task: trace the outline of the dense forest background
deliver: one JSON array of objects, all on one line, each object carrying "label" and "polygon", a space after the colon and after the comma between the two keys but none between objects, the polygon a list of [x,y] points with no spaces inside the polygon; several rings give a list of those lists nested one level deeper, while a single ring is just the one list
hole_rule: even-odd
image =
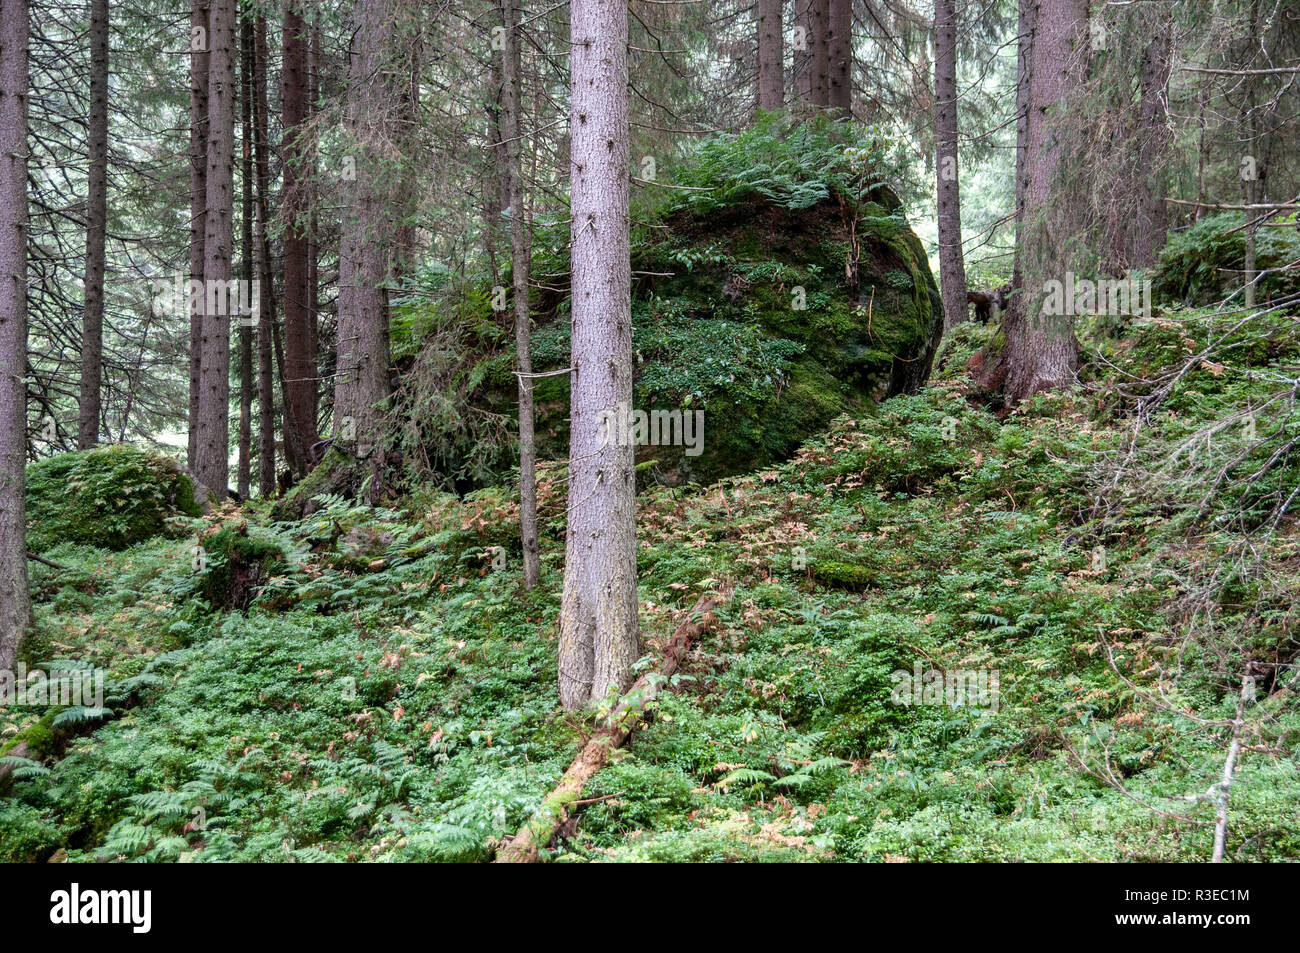
[{"label": "dense forest background", "polygon": [[2,860],[1285,860],[1300,855],[1296,630],[1300,269],[1300,13],[1282,0],[986,0],[590,0],[537,4],[392,0],[90,0],[85,6],[4,0],[0,25],[0,852]]}]

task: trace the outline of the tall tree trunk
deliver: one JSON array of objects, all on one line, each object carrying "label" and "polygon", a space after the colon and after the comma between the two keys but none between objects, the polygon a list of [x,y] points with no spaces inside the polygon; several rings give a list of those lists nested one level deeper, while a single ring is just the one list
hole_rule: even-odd
[{"label": "tall tree trunk", "polygon": [[1160,173],[1162,156],[1172,137],[1168,124],[1167,96],[1173,57],[1173,9],[1163,10],[1156,8],[1155,15],[1160,18],[1153,37],[1143,56],[1138,134],[1139,138],[1135,184],[1138,190],[1138,213],[1135,217],[1133,246],[1129,256],[1131,266],[1142,268],[1155,266],[1169,226]]},{"label": "tall tree trunk", "polygon": [[502,203],[509,209],[511,233],[513,300],[518,380],[518,410],[520,453],[520,520],[523,557],[523,580],[525,589],[532,589],[539,580],[539,556],[537,516],[536,453],[531,353],[530,275],[530,215],[526,210],[521,154],[521,56],[522,32],[514,0],[501,0],[504,26],[504,38],[500,124],[502,146],[505,150]]},{"label": "tall tree trunk", "polygon": [[87,141],[89,153],[81,362],[79,406],[78,449],[94,447],[98,441],[101,414],[102,336],[104,313],[105,246],[107,224],[108,74],[109,17],[107,0],[91,0],[89,39],[91,50],[91,63]]},{"label": "tall tree trunk", "polygon": [[793,67],[792,76],[794,88],[799,99],[805,102],[812,102],[813,75],[812,64],[812,14],[811,7],[815,0],[793,0],[793,17],[794,29],[792,33],[793,47]]},{"label": "tall tree trunk", "polygon": [[0,670],[11,670],[22,638],[33,622],[28,583],[25,535],[26,391],[25,385],[27,337],[26,262],[28,217],[27,168],[28,0],[5,0],[0,6]]},{"label": "tall tree trunk", "polygon": [[1207,211],[1203,205],[1204,198],[1205,172],[1209,150],[1209,140],[1207,136],[1207,112],[1209,104],[1211,87],[1211,75],[1207,73],[1203,77],[1198,95],[1198,118],[1197,163],[1195,202],[1197,203],[1193,215],[1193,221],[1199,221]]},{"label": "tall tree trunk", "polygon": [[[492,287],[500,286],[500,268],[497,258],[497,248],[501,223],[503,216],[503,208],[509,189],[507,178],[505,155],[502,146],[497,149],[496,161],[489,164],[484,169],[483,184],[481,188],[484,226],[482,240]],[[502,90],[500,70],[493,60],[487,66],[486,86],[488,93],[484,98],[488,137],[495,142],[501,143],[503,139],[501,122]]]},{"label": "tall tree trunk", "polygon": [[[229,293],[232,269],[233,219],[233,143],[235,76],[234,38],[235,0],[212,0],[210,11],[208,100],[209,106],[204,244],[204,293],[198,459],[195,477],[220,497],[226,496],[229,480],[229,381],[231,300],[240,297]],[[209,300],[217,305],[214,309],[208,306]]]},{"label": "tall tree trunk", "polygon": [[[275,408],[273,366],[273,333],[275,325],[275,290],[267,225],[269,217],[269,167],[266,93],[267,53],[265,17],[258,16],[253,26],[253,63],[250,96],[253,119],[253,137],[256,192],[254,234],[254,244],[258,252],[258,270],[260,293],[257,333],[258,366],[259,442],[258,484],[261,496],[274,494],[276,487],[275,460]],[[285,431],[286,447],[290,439]]]},{"label": "tall tree trunk", "polygon": [[571,4],[571,120],[572,373],[570,459],[564,585],[559,626],[559,692],[562,705],[572,710],[631,684],[631,666],[640,653],[636,568],[634,448],[628,435],[610,421],[629,414],[632,396],[629,209],[627,43],[627,4],[622,0],[574,0]]},{"label": "tall tree trunk", "polygon": [[[319,436],[320,398],[319,305],[319,244],[317,236],[316,195],[315,186],[310,186],[308,200],[308,250],[307,254],[309,307],[308,314],[309,352],[314,363],[311,404],[313,416],[310,429],[311,434]],[[313,28],[309,48],[309,65],[308,108],[309,116],[316,114],[319,97],[319,77],[321,38],[319,28]],[[319,167],[319,138],[314,129],[310,141],[310,168],[315,172]]]},{"label": "tall tree trunk", "polygon": [[283,249],[284,342],[287,382],[286,418],[291,418],[297,444],[289,465],[300,476],[310,468],[309,449],[316,442],[317,372],[316,355],[312,349],[309,253],[310,249],[303,192],[312,174],[306,166],[311,154],[303,127],[307,119],[308,77],[308,32],[302,16],[302,0],[286,0],[284,10],[282,85],[284,230]]},{"label": "tall tree trunk", "polygon": [[817,106],[829,106],[829,31],[830,7],[829,0],[810,0],[809,9],[809,33],[810,61],[809,66],[811,74],[809,102]]},{"label": "tall tree trunk", "polygon": [[[1246,128],[1246,148],[1253,159],[1252,175],[1241,177],[1242,195],[1245,205],[1254,204],[1263,200],[1263,181],[1266,174],[1266,150],[1262,146],[1257,119],[1258,115],[1256,93],[1257,86],[1253,75],[1247,74],[1241,78],[1246,88],[1242,106]],[[1246,229],[1243,268],[1243,308],[1253,310],[1256,304],[1257,260],[1257,225],[1252,224]],[[1259,0],[1251,0],[1247,36],[1259,37]],[[1246,217],[1253,220],[1253,213],[1247,212]]]},{"label": "tall tree trunk", "polygon": [[1031,52],[1033,43],[1036,0],[1019,0],[1018,7],[1017,47],[1016,121],[1015,172],[1015,217],[1017,240],[1021,231],[1020,226],[1023,218],[1024,194],[1027,171],[1027,144],[1029,113],[1029,97],[1032,62]]},{"label": "tall tree trunk", "polygon": [[[252,117],[253,88],[252,71],[254,51],[252,20],[241,18],[240,26],[241,200],[241,277],[250,287],[254,281],[256,253],[253,230],[254,207],[253,188],[254,178],[252,144],[254,136]],[[252,329],[249,324],[250,316],[241,313],[239,321],[240,399],[237,476],[237,492],[242,500],[250,497],[251,467],[252,394],[254,386],[252,364]]]},{"label": "tall tree trunk", "polygon": [[[209,0],[190,0],[190,37],[189,168],[190,212],[189,279],[203,284],[206,193],[206,162],[208,119],[209,25]],[[187,465],[193,473],[198,463],[198,428],[201,386],[201,365],[203,324],[201,310],[189,301],[189,395]]]},{"label": "tall tree trunk", "polygon": [[852,0],[829,0],[827,16],[828,81],[827,86],[827,104],[845,117],[852,114],[852,72],[853,56],[852,33],[853,19]]},{"label": "tall tree trunk", "polygon": [[966,320],[968,312],[962,243],[958,165],[958,103],[956,57],[956,0],[935,0],[935,114],[937,194],[937,217],[941,286],[946,329]]},{"label": "tall tree trunk", "polygon": [[784,104],[783,36],[782,17],[782,0],[757,0],[758,62],[758,75],[757,90],[758,108],[771,111],[781,109]]},{"label": "tall tree trunk", "polygon": [[[403,279],[411,276],[416,268],[418,256],[418,234],[415,221],[418,204],[415,157],[408,154],[404,158],[398,183],[397,205],[394,211],[396,220],[388,283],[389,287],[400,287]],[[398,129],[398,141],[414,146],[417,142],[415,133],[420,121],[420,100],[419,63],[421,37],[419,28],[415,27],[409,38],[409,47],[402,52],[407,81],[400,90],[400,109],[397,117]]]},{"label": "tall tree trunk", "polygon": [[338,308],[338,342],[334,413],[336,443],[367,460],[382,446],[382,407],[389,394],[389,334],[387,285],[396,227],[394,212],[399,202],[403,177],[392,168],[380,138],[391,140],[397,136],[405,71],[397,61],[396,49],[403,33],[393,26],[400,9],[394,0],[355,0],[354,33],[345,124],[350,140],[347,146],[355,163],[355,173],[346,184],[345,210],[340,241]]},{"label": "tall tree trunk", "polygon": [[1055,199],[1063,143],[1061,110],[1057,108],[1078,83],[1085,61],[1081,47],[1087,40],[1087,0],[1037,0],[1033,14],[1033,40],[1030,52],[1027,112],[1024,206],[1018,233],[1013,283],[1020,293],[1013,296],[1002,323],[1004,346],[984,376],[984,385],[1001,390],[1011,403],[1069,384],[1075,379],[1078,347],[1073,331],[1072,308],[1048,295],[1047,281],[1064,283],[1067,271],[1072,269],[1069,209]]}]

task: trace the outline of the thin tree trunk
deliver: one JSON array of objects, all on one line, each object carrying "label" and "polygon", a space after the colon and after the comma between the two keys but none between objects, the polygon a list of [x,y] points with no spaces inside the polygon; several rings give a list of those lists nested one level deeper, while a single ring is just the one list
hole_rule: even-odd
[{"label": "thin tree trunk", "polygon": [[285,0],[284,15],[282,81],[284,233],[283,256],[284,339],[287,401],[285,416],[291,418],[296,445],[289,464],[297,475],[304,475],[310,467],[309,448],[319,439],[316,433],[317,374],[315,354],[312,350],[310,274],[309,262],[310,246],[302,193],[311,177],[311,170],[305,167],[310,155],[303,128],[307,119],[308,75],[308,36],[302,13],[302,0]]},{"label": "thin tree trunk", "polygon": [[[500,146],[497,161],[485,167],[484,184],[481,189],[484,221],[483,242],[492,288],[499,287],[500,269],[497,258],[497,247],[503,210],[509,190],[507,178],[505,157]],[[496,62],[489,62],[487,69],[486,87],[489,93],[484,97],[488,134],[492,141],[500,143],[503,139],[501,120],[502,98],[503,94],[499,71]],[[497,180],[495,184],[490,181],[494,174]]]},{"label": "thin tree trunk", "polygon": [[[393,254],[390,266],[389,287],[401,287],[402,280],[413,275],[418,259],[418,233],[415,223],[418,202],[414,156],[408,156],[402,167]],[[419,65],[421,34],[418,28],[409,39],[409,49],[404,54],[408,80],[401,94],[401,106],[398,117],[399,129],[399,141],[414,146],[417,141],[415,132],[420,122],[420,88]]]},{"label": "thin tree trunk", "polygon": [[[231,300],[240,297],[221,290],[231,288],[233,229],[233,144],[235,73],[234,40],[235,0],[212,0],[210,11],[208,103],[209,127],[208,132],[204,245],[204,293],[197,479],[221,498],[227,494],[229,478],[229,381]],[[209,300],[218,307],[208,308]]]},{"label": "thin tree trunk", "polygon": [[[308,351],[312,357],[311,406],[312,415],[310,433],[319,437],[320,399],[321,384],[320,377],[319,328],[319,244],[317,238],[316,191],[310,184],[307,198],[308,214],[308,225],[307,279],[309,300],[307,328],[309,336]],[[313,28],[309,47],[308,92],[308,115],[315,115],[319,98],[319,79],[321,39],[319,28]],[[315,172],[319,167],[319,138],[313,128],[310,144],[310,168]],[[308,446],[306,451],[311,452],[312,448]]]},{"label": "thin tree trunk", "polygon": [[1029,114],[1029,95],[1032,66],[1031,52],[1033,41],[1036,0],[1019,0],[1018,9],[1017,48],[1016,122],[1015,173],[1015,216],[1017,243],[1020,234],[1023,217],[1025,184],[1027,172],[1027,145]]},{"label": "thin tree trunk", "polygon": [[530,267],[530,217],[525,209],[521,154],[521,29],[514,0],[502,0],[504,39],[500,122],[502,146],[505,152],[503,204],[509,209],[511,233],[513,300],[518,378],[518,410],[520,453],[520,521],[523,556],[523,581],[525,589],[532,589],[539,580],[539,556],[537,516],[536,458],[531,351],[530,345],[531,325],[529,289]]},{"label": "thin tree trunk", "polygon": [[26,392],[25,383],[27,336],[26,259],[28,228],[27,163],[28,43],[29,24],[27,0],[5,0],[0,6],[0,670],[11,670],[23,636],[33,623],[28,581],[25,535]]},{"label": "thin tree trunk", "polygon": [[627,45],[627,6],[624,0],[573,0],[571,6],[571,119],[572,371],[570,459],[564,585],[559,626],[559,692],[562,705],[573,710],[631,684],[631,666],[640,653],[637,608],[634,449],[628,435],[610,424],[611,417],[623,417],[631,410],[632,386],[630,283]]},{"label": "thin tree trunk", "polygon": [[350,153],[355,160],[355,174],[346,184],[345,212],[340,243],[338,308],[338,344],[334,412],[336,443],[362,459],[369,459],[382,445],[382,407],[389,394],[388,283],[396,225],[394,211],[400,202],[401,174],[392,170],[377,137],[394,138],[398,129],[405,69],[398,68],[396,49],[400,34],[393,24],[400,11],[394,0],[356,0],[354,35],[346,120]]},{"label": "thin tree trunk", "polygon": [[827,27],[828,69],[827,104],[845,117],[852,114],[852,71],[853,57],[852,34],[853,17],[852,0],[829,0]]},{"label": "thin tree trunk", "polygon": [[982,375],[984,385],[1002,391],[1010,402],[1019,402],[1035,394],[1068,385],[1075,380],[1078,349],[1069,306],[1049,298],[1047,281],[1064,283],[1066,270],[1070,270],[1072,249],[1068,239],[1070,209],[1055,196],[1062,149],[1060,128],[1063,121],[1059,105],[1077,85],[1083,64],[1079,51],[1086,42],[1087,0],[1038,0],[1033,15],[1033,40],[1030,51],[1023,216],[1019,224],[1013,283],[1020,293],[1012,297],[1002,325],[1004,344],[992,367]]},{"label": "thin tree trunk", "polygon": [[812,6],[815,0],[793,0],[793,20],[795,28],[792,34],[793,42],[793,83],[799,99],[805,102],[812,102],[813,79],[812,56]]},{"label": "thin tree trunk", "polygon": [[811,0],[809,8],[809,35],[811,84],[809,101],[816,106],[829,106],[829,49],[830,9],[829,0]]},{"label": "thin tree trunk", "polygon": [[[241,278],[251,286],[254,279],[256,254],[253,231],[254,208],[252,143],[254,135],[252,123],[252,62],[254,51],[252,23],[245,18],[240,23],[241,192]],[[240,410],[238,444],[237,491],[241,499],[249,499],[251,476],[251,429],[253,381],[252,360],[252,328],[248,325],[249,316],[241,313],[239,321],[240,395]]]},{"label": "thin tree trunk", "polygon": [[[1245,75],[1243,79],[1246,94],[1243,101],[1246,125],[1246,140],[1248,153],[1253,159],[1253,173],[1250,177],[1242,176],[1242,191],[1245,204],[1251,205],[1263,200],[1262,187],[1266,166],[1264,149],[1260,148],[1261,144],[1257,121],[1256,83],[1254,75]],[[1243,307],[1248,310],[1254,309],[1256,302],[1257,262],[1257,246],[1256,225],[1246,228],[1243,269]],[[1259,23],[1258,0],[1251,1],[1247,36],[1259,36]]]},{"label": "thin tree trunk", "polygon": [[958,164],[958,135],[956,49],[956,0],[935,0],[935,112],[937,195],[937,217],[941,286],[946,329],[965,321],[968,313],[962,242]]},{"label": "thin tree trunk", "polygon": [[784,104],[783,35],[782,18],[782,0],[757,0],[758,62],[758,108],[765,110],[780,110]]},{"label": "thin tree trunk", "polygon": [[1209,144],[1207,136],[1207,112],[1210,95],[1210,74],[1204,74],[1198,96],[1198,126],[1196,191],[1195,198],[1196,206],[1193,216],[1193,221],[1199,221],[1206,211],[1203,205],[1204,195],[1205,167],[1208,160]]},{"label": "thin tree trunk", "polygon": [[[190,166],[189,170],[190,218],[189,277],[201,287],[203,279],[206,193],[206,163],[208,116],[209,26],[209,0],[190,0],[190,93],[189,138]],[[189,396],[187,465],[193,473],[198,463],[198,429],[201,383],[202,336],[203,332],[202,312],[191,300],[188,305],[189,323]]]},{"label": "thin tree trunk", "polygon": [[[273,359],[273,331],[275,323],[275,291],[267,224],[269,216],[269,168],[267,123],[265,18],[258,16],[254,24],[253,53],[250,99],[253,116],[253,137],[256,196],[254,230],[254,244],[258,252],[258,269],[260,293],[257,333],[258,366],[259,442],[258,484],[261,496],[274,494],[276,487],[275,460],[275,421]],[[286,431],[285,444],[290,442]]]},{"label": "thin tree trunk", "polygon": [[1142,62],[1138,158],[1135,181],[1138,191],[1138,212],[1134,226],[1134,240],[1129,263],[1132,267],[1149,268],[1155,265],[1166,237],[1168,225],[1167,210],[1159,174],[1163,154],[1171,139],[1168,118],[1167,96],[1173,57],[1173,23],[1171,10],[1158,10],[1159,21],[1154,37],[1144,53]]},{"label": "thin tree trunk", "polygon": [[102,338],[104,311],[105,244],[107,223],[108,50],[109,17],[107,0],[91,0],[91,19],[89,33],[91,60],[87,141],[89,153],[82,338],[79,407],[78,449],[86,449],[97,445],[101,416]]}]

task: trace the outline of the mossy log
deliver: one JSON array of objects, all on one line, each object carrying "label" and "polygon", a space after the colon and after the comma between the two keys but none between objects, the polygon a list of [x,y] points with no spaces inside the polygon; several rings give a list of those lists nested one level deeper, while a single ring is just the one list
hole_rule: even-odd
[{"label": "mossy log", "polygon": [[359,489],[369,471],[365,462],[336,446],[331,446],[316,466],[279,501],[272,507],[271,516],[274,521],[291,521],[300,520],[311,514],[317,507],[313,500],[317,495],[354,495]]},{"label": "mossy log", "polygon": [[590,739],[537,811],[514,836],[498,849],[494,863],[530,863],[538,860],[539,850],[549,844],[579,801],[583,787],[606,763],[611,752],[626,743],[639,716],[647,711],[654,698],[677,670],[694,640],[716,623],[712,610],[730,600],[731,590],[702,596],[675,632],[665,648],[663,660],[658,668],[637,680],[617,705],[604,726]]}]

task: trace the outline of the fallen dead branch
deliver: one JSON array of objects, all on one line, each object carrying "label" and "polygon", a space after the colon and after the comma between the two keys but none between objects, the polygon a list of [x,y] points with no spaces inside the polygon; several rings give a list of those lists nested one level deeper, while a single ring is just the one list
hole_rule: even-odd
[{"label": "fallen dead branch", "polygon": [[716,624],[712,609],[729,601],[731,593],[730,589],[700,597],[665,647],[663,659],[659,667],[638,679],[620,701],[607,720],[606,725],[593,735],[536,812],[509,841],[499,846],[494,863],[529,863],[537,861],[539,849],[547,845],[570,816],[570,809],[581,805],[580,795],[585,784],[604,766],[611,752],[626,743],[638,715],[647,709],[654,698],[677,670],[696,638]]}]

